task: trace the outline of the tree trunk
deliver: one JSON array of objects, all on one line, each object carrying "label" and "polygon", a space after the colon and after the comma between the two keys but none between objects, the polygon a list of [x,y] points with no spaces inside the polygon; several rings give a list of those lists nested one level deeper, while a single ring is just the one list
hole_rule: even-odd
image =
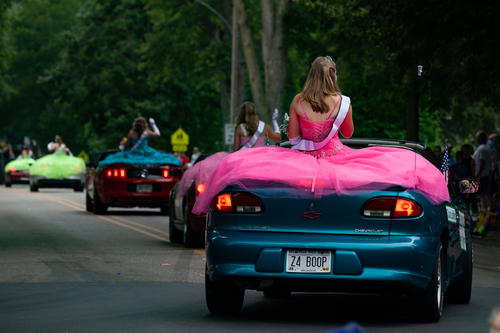
[{"label": "tree trunk", "polygon": [[289,0],[279,0],[276,15],[274,16],[273,0],[261,0],[262,18],[262,23],[263,29],[261,30],[262,46],[262,55],[264,64],[265,78],[265,83],[266,99],[269,109],[262,113],[265,119],[270,119],[275,107],[282,115],[283,111],[283,101],[286,73],[286,46],[283,41],[283,22],[282,18],[284,11],[288,5]]},{"label": "tree trunk", "polygon": [[249,25],[245,7],[242,0],[233,0],[233,4],[236,9],[237,18],[242,40],[243,51],[245,56],[253,99],[254,104],[256,105],[257,111],[263,115],[267,115],[267,110],[269,110],[264,94],[259,68],[255,52],[252,35]]},{"label": "tree trunk", "polygon": [[406,106],[406,140],[412,141],[419,142],[419,81],[419,77],[417,74],[417,68],[410,70],[409,74],[409,78],[406,84],[407,101]]}]

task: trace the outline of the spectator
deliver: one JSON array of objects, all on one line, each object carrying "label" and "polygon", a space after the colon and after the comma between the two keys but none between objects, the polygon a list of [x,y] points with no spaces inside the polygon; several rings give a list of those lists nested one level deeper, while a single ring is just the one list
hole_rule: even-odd
[{"label": "spectator", "polygon": [[496,136],[497,138],[497,134],[495,133],[491,133],[493,134],[490,134],[488,138],[487,143],[490,147],[492,150],[494,147],[494,141]]},{"label": "spectator", "polygon": [[[465,144],[461,146],[461,150],[463,153],[463,158],[462,162],[466,165],[469,170],[470,177],[475,177],[475,162],[472,156],[473,152],[474,154],[473,146],[469,144]],[[479,214],[479,211],[477,201],[477,194],[473,193],[470,197],[470,205],[467,206],[468,209],[470,209],[473,215],[473,220],[476,221]]]},{"label": "spectator", "polygon": [[434,153],[441,163],[442,163],[442,158],[443,158],[442,154],[442,150],[441,146],[437,145],[433,148],[433,151]]},{"label": "spectator", "polygon": [[490,166],[489,183],[489,187],[488,194],[489,200],[491,200],[493,193],[500,191],[500,189],[498,185],[498,181],[495,180],[495,178],[498,178],[499,169],[498,168],[500,157],[500,136],[494,136],[494,149],[491,150],[490,155]]},{"label": "spectator", "polygon": [[454,180],[465,179],[470,177],[470,173],[469,169],[463,162],[463,151],[458,151],[456,154],[456,163],[450,166],[450,175]]},{"label": "spectator", "polygon": [[485,130],[479,130],[476,134],[476,142],[479,146],[473,156],[474,161],[476,166],[474,178],[480,181],[480,189],[478,194],[478,198],[481,199],[481,205],[482,209],[488,208],[488,189],[490,165],[490,154],[491,150],[487,142],[487,138]]},{"label": "spectator", "polygon": [[491,202],[491,210],[481,209],[481,213],[485,215],[484,221],[480,227],[476,227],[471,235],[476,238],[482,238],[482,234],[486,231],[495,230],[499,229],[500,225],[500,191],[493,194]]},{"label": "spectator", "polygon": [[193,153],[191,157],[191,163],[194,164],[198,158],[201,154],[201,153],[198,148],[199,147],[193,147]]},{"label": "spectator", "polygon": [[185,152],[181,152],[180,159],[182,165],[184,169],[187,169],[187,165],[190,161],[189,157],[187,156]]},{"label": "spectator", "polygon": [[[453,145],[449,145],[449,164],[450,166],[455,164],[456,163],[458,162],[456,160],[452,153],[452,151],[454,147]],[[444,157],[445,150],[443,150],[443,155]]]}]

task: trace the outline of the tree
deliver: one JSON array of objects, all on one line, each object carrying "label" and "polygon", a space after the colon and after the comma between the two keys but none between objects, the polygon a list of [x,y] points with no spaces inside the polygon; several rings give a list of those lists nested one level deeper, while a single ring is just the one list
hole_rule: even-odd
[{"label": "tree", "polygon": [[[179,75],[171,82],[158,82],[154,89],[149,89],[147,72],[139,70],[142,57],[142,47],[146,42],[146,34],[152,30],[150,13],[141,0],[113,1],[91,1],[85,2],[78,14],[78,18],[73,27],[66,35],[67,50],[57,66],[53,67],[40,81],[53,93],[54,101],[50,106],[79,123],[84,132],[82,136],[92,152],[115,147],[131,128],[132,121],[138,116],[155,119],[162,133],[161,138],[152,143],[157,149],[171,150],[170,135],[181,125],[191,137],[191,142],[207,152],[217,149],[212,140],[208,141],[203,137],[220,131],[220,115],[210,112],[216,105],[218,94],[207,87],[207,82],[199,82],[196,78],[190,79],[185,75]],[[207,127],[205,134],[198,130],[199,123]]]},{"label": "tree", "polygon": [[261,13],[262,29],[260,32],[262,61],[264,65],[264,71],[265,83],[263,88],[261,77],[261,73],[257,59],[254,44],[255,43],[248,20],[248,15],[243,0],[233,0],[233,4],[236,9],[244,53],[247,65],[250,84],[253,98],[257,109],[265,119],[269,120],[274,109],[282,110],[286,75],[286,46],[283,39],[284,35],[284,29],[283,16],[289,3],[289,0],[278,0],[276,9],[273,0],[261,0]]}]

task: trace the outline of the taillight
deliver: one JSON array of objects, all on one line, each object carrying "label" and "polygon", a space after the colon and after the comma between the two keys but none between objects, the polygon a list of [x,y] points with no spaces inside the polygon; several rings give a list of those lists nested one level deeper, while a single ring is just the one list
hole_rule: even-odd
[{"label": "taillight", "polygon": [[118,169],[110,169],[106,170],[106,174],[105,172],[107,178],[122,178],[122,179],[126,178],[126,169],[122,168]]},{"label": "taillight", "polygon": [[382,197],[372,199],[365,203],[361,209],[361,215],[368,218],[408,218],[417,217],[422,214],[422,207],[417,203],[408,199],[403,199]]},{"label": "taillight", "polygon": [[264,206],[258,198],[253,195],[246,193],[237,193],[233,195],[233,204],[235,208],[236,213],[262,213]]},{"label": "taillight", "polygon": [[232,212],[240,214],[251,214],[262,213],[264,210],[264,206],[262,202],[255,196],[251,194],[247,193],[241,193],[231,194],[225,193],[217,196],[212,202],[211,208],[216,211],[225,212]]},{"label": "taillight", "polygon": [[204,192],[205,190],[205,186],[204,184],[200,184],[195,188],[197,189],[197,193],[200,194]]},{"label": "taillight", "polygon": [[233,212],[232,202],[231,197],[231,195],[227,193],[219,195],[213,200],[212,204],[212,208],[219,211],[224,212]]},{"label": "taillight", "polygon": [[9,169],[10,172],[15,172],[16,170],[16,168],[12,166],[10,166]]},{"label": "taillight", "polygon": [[163,169],[162,174],[163,178],[168,178],[169,176],[169,170],[167,169]]},{"label": "taillight", "polygon": [[419,217],[422,213],[422,209],[421,206],[417,204],[417,203],[407,199],[398,199],[396,203],[394,214],[394,218]]}]

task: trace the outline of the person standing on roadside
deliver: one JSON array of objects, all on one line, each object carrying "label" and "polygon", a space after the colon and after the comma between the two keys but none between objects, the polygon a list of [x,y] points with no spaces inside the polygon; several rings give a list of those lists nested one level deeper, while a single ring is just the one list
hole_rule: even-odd
[{"label": "person standing on roadside", "polygon": [[480,189],[478,193],[478,198],[481,199],[481,203],[482,209],[487,209],[489,204],[488,199],[488,188],[490,168],[490,155],[491,149],[487,142],[487,136],[485,130],[479,130],[476,134],[476,142],[478,146],[473,156],[474,162],[475,160],[476,169],[474,174],[474,178],[480,181]]},{"label": "person standing on roadside", "polygon": [[[461,150],[463,153],[463,158],[462,163],[464,163],[469,170],[470,177],[474,178],[475,174],[475,162],[472,156],[474,152],[472,145],[468,144],[464,144],[461,146]],[[473,220],[476,221],[479,214],[479,211],[477,201],[477,195],[478,194],[474,193],[470,195],[470,205],[467,206],[471,211],[473,215]]]},{"label": "person standing on roadside", "polygon": [[494,193],[500,191],[500,189],[498,185],[498,181],[494,180],[498,177],[499,170],[498,166],[500,158],[500,136],[496,135],[493,139],[494,147],[490,153],[490,164],[489,185],[488,198],[490,202],[492,197]]}]

